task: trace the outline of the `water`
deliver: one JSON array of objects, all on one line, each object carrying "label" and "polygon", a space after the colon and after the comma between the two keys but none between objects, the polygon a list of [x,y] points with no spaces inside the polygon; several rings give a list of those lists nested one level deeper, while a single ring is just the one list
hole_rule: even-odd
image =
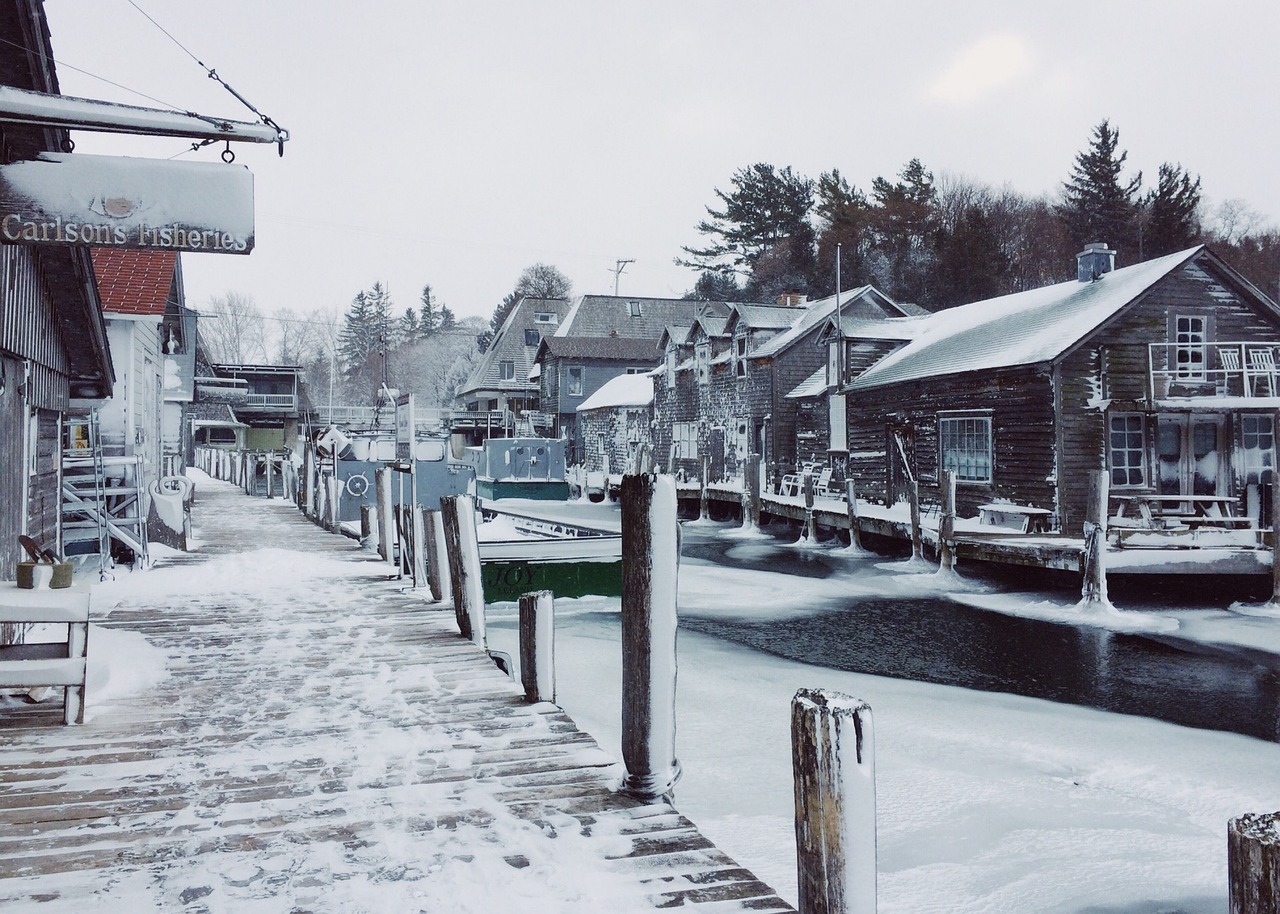
[{"label": "water", "polygon": [[[1206,646],[1158,635],[1116,633],[1092,627],[1050,623],[973,608],[938,596],[889,597],[849,595],[786,619],[708,618],[682,608],[681,626],[789,659],[832,668],[1021,695],[1155,718],[1191,727],[1225,730],[1280,743],[1280,658],[1255,652]],[[779,539],[747,547],[686,527],[683,554],[691,559],[817,578],[850,572],[850,560],[827,551],[794,549]],[[1127,607],[1226,606],[1234,599],[1258,599],[1255,581],[1205,583],[1182,581],[1161,584],[1135,579],[1111,589],[1116,603]],[[1079,582],[1067,575],[1046,579],[1043,574],[989,569],[981,572],[988,586],[1015,591],[1058,589],[1048,596],[1066,604],[1079,596]],[[857,560],[857,574],[872,573],[879,560]]]}]

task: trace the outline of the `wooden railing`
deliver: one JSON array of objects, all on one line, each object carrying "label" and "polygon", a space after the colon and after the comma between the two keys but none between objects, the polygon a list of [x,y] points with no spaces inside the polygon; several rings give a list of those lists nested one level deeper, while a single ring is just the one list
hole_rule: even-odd
[{"label": "wooden railing", "polygon": [[1216,341],[1199,343],[1149,343],[1149,386],[1153,399],[1214,396],[1251,397],[1280,397],[1280,371],[1276,368],[1280,355],[1280,342],[1252,341]]}]

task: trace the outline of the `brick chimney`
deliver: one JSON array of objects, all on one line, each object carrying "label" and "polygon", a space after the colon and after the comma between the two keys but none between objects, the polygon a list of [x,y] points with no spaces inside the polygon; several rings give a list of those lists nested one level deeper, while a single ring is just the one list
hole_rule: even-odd
[{"label": "brick chimney", "polygon": [[791,307],[801,306],[807,303],[807,295],[793,292],[785,292],[778,295],[775,302],[780,306]]},{"label": "brick chimney", "polygon": [[1108,248],[1107,244],[1099,242],[1087,244],[1084,250],[1076,255],[1078,263],[1078,282],[1090,282],[1098,280],[1105,274],[1114,270],[1116,251]]}]

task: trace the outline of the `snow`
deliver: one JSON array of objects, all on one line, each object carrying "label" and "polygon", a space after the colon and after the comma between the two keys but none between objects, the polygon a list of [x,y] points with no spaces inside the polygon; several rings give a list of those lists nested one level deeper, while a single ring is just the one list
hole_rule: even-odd
[{"label": "snow", "polygon": [[648,374],[624,374],[611,379],[603,385],[577,408],[578,412],[607,408],[630,407],[647,407],[652,403],[654,396],[654,378]]}]

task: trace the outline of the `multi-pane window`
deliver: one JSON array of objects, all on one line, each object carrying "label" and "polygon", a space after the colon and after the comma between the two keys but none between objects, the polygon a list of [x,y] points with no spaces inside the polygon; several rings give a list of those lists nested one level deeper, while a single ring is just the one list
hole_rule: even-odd
[{"label": "multi-pane window", "polygon": [[1264,483],[1272,483],[1275,464],[1275,432],[1273,416],[1264,414],[1243,414],[1241,418],[1241,443],[1245,484]]},{"label": "multi-pane window", "polygon": [[567,368],[567,392],[569,396],[580,397],[583,392],[583,368],[580,366],[572,366]]},{"label": "multi-pane window", "polygon": [[556,315],[554,313],[542,312],[535,312],[535,322],[540,323],[557,323]]},{"label": "multi-pane window", "polygon": [[687,458],[698,458],[697,438],[698,424],[694,422],[677,422],[672,424],[672,455],[673,459]]},{"label": "multi-pane window", "polygon": [[748,345],[746,336],[740,336],[734,339],[735,371],[737,377],[745,377],[747,373],[747,364],[746,360]]},{"label": "multi-pane window", "polygon": [[992,459],[991,418],[984,416],[939,417],[940,465],[942,470],[954,470],[958,482],[987,483],[992,482]]},{"label": "multi-pane window", "polygon": [[1206,317],[1181,315],[1175,318],[1175,345],[1174,350],[1176,376],[1180,378],[1201,379],[1205,377],[1206,337]]},{"label": "multi-pane window", "polygon": [[536,329],[530,328],[524,331],[525,341],[525,345],[531,347],[535,347],[539,345],[541,336],[540,332]]},{"label": "multi-pane window", "polygon": [[502,360],[500,363],[500,379],[505,381],[514,379],[514,360]]},{"label": "multi-pane window", "polygon": [[666,353],[666,371],[667,385],[668,389],[675,389],[676,383],[677,348],[673,345],[667,348]]},{"label": "multi-pane window", "polygon": [[1142,486],[1146,485],[1145,462],[1145,437],[1143,416],[1135,414],[1123,414],[1110,416],[1109,443],[1111,485],[1117,487]]},{"label": "multi-pane window", "polygon": [[711,354],[710,343],[704,340],[696,344],[695,349],[695,372],[698,383],[703,384],[709,383],[710,377],[710,358]]}]

